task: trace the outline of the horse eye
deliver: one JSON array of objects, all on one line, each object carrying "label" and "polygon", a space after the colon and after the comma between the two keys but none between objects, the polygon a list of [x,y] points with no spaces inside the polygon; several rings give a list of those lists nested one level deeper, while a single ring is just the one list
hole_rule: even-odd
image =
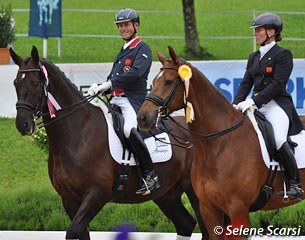
[{"label": "horse eye", "polygon": [[39,82],[37,81],[33,81],[32,84],[33,87],[38,87],[39,86]]},{"label": "horse eye", "polygon": [[172,85],[174,82],[174,80],[166,80],[165,84],[168,85]]}]

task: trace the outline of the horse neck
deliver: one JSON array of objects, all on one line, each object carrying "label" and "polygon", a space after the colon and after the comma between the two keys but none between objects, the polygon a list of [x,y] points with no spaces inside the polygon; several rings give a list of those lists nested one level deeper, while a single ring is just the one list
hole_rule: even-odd
[{"label": "horse neck", "polygon": [[[51,94],[62,109],[66,108],[80,102],[83,98],[76,88],[56,66],[52,66],[51,64],[45,63],[45,66],[48,72],[48,82],[47,91]],[[55,142],[67,137],[62,136],[68,131],[73,131],[73,129],[78,127],[80,131],[85,118],[86,113],[85,107],[81,107],[83,108],[74,112],[73,112],[78,106],[65,110],[55,112],[56,118],[51,119],[49,114],[44,115],[43,119],[45,123],[54,122],[46,126],[46,130],[50,141],[52,138]],[[49,110],[46,103],[43,110],[43,112],[48,112]],[[77,130],[75,129],[75,133]]]},{"label": "horse neck", "polygon": [[189,100],[193,105],[195,113],[195,121],[188,126],[192,129],[204,133],[209,133],[219,131],[230,127],[234,124],[236,124],[236,119],[240,117],[231,105],[226,99],[210,82],[203,74],[196,69],[193,69],[193,76],[190,81]]},{"label": "horse neck", "polygon": [[51,93],[62,108],[66,107],[80,101],[82,98],[81,94],[79,93],[77,89],[64,74],[65,73],[61,72],[59,68],[50,64],[49,64],[47,65],[46,65],[48,73],[49,82],[47,87],[47,91]]}]

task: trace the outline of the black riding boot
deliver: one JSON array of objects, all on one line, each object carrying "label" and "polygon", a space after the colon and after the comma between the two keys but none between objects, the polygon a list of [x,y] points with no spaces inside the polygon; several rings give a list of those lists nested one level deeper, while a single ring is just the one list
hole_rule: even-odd
[{"label": "black riding boot", "polygon": [[142,171],[143,177],[143,183],[139,190],[137,190],[136,194],[139,194],[146,195],[151,193],[149,192],[155,188],[159,188],[160,186],[158,178],[154,170],[154,167],[148,150],[141,136],[134,127],[131,131],[129,139],[130,146],[132,150],[137,161],[138,161]]},{"label": "black riding boot", "polygon": [[279,151],[280,158],[282,159],[282,163],[284,167],[284,170],[287,174],[289,178],[290,182],[289,188],[287,192],[286,193],[289,197],[296,198],[302,198],[302,194],[303,192],[302,187],[300,181],[300,177],[299,172],[294,154],[288,142],[285,142],[278,151]]}]

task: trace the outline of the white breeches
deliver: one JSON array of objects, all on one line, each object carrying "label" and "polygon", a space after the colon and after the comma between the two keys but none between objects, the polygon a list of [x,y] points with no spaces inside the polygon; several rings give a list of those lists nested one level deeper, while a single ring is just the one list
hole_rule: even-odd
[{"label": "white breeches", "polygon": [[287,138],[289,127],[290,122],[288,117],[282,108],[273,100],[272,100],[258,110],[262,113],[263,113],[266,118],[271,124],[273,128],[275,139],[276,146],[277,150],[281,148],[282,144],[287,141]]},{"label": "white breeches", "polygon": [[124,117],[124,134],[127,139],[130,135],[130,132],[132,128],[137,128],[137,116],[134,110],[127,97],[119,97],[115,96],[111,99],[110,103],[115,104],[121,108],[123,117]]}]

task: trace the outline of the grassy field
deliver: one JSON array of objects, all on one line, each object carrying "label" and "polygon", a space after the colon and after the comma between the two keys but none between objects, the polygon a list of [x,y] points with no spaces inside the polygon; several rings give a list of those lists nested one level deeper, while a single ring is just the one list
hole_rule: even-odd
[{"label": "grassy field", "polygon": [[[38,147],[33,141],[31,137],[22,137],[17,131],[14,124],[15,119],[0,118],[0,131],[1,135],[0,142],[0,230],[66,230],[70,222],[63,209],[59,196],[52,187],[47,172],[47,152]],[[90,230],[103,231],[113,230],[117,226],[127,222],[131,223],[140,231],[171,232],[175,232],[174,226],[160,211],[153,202],[148,202],[144,204],[130,204],[120,205],[111,203],[107,204],[90,225]],[[254,227],[259,227],[266,226],[266,224],[284,227],[296,227],[296,224],[302,226],[302,234],[305,235],[305,224],[304,220],[305,212],[305,201],[296,205],[275,211],[251,213],[251,221]],[[183,196],[183,201],[187,208],[192,212],[190,204],[185,196]],[[198,225],[194,231],[199,232]]]},{"label": "grassy field", "polygon": [[[69,221],[63,210],[59,197],[50,184],[47,171],[47,153],[35,145],[29,137],[21,137],[15,128],[13,119],[1,118],[0,124],[0,230],[7,230],[21,229],[26,230],[66,230]],[[239,0],[196,0],[196,13],[198,31],[201,37],[214,36],[240,36],[246,38],[242,40],[218,40],[202,38],[201,45],[214,55],[214,59],[246,59],[253,48],[252,33],[249,27],[252,17],[252,10],[256,9],[258,14],[265,11],[277,11],[284,21],[284,29],[283,36],[293,38],[305,38],[304,15],[286,14],[281,12],[297,12],[305,10],[305,0],[294,0],[289,2],[282,0],[249,1]],[[140,34],[151,47],[152,51],[160,50],[165,51],[167,45],[173,46],[179,54],[183,56],[184,39],[154,39],[150,36],[183,36],[182,2],[175,0],[161,1],[119,0],[115,1],[105,0],[101,1],[91,0],[84,1],[78,0],[63,1],[63,34],[100,34],[117,35],[117,29],[113,22],[115,11],[127,6],[138,10],[141,17],[141,25]],[[142,205],[120,205],[108,204],[91,224],[91,230],[111,230],[120,223],[128,220],[134,222],[139,231],[174,231],[174,227],[154,205],[150,202]],[[62,41],[62,58],[57,58],[57,38],[49,38],[49,59],[56,63],[93,62],[111,62],[123,43],[119,38],[86,38],[64,37]],[[266,222],[280,226],[292,226],[297,223],[302,225],[302,233],[305,234],[305,206],[304,202],[294,206],[276,211],[252,213],[251,219],[254,226],[259,227]],[[34,43],[42,53],[42,40],[38,38],[19,37],[14,45],[15,50],[23,56],[27,56]],[[284,41],[281,45],[290,48],[296,58],[305,58],[305,41]],[[15,11],[14,16],[16,21],[18,34],[28,33],[28,12]],[[0,4],[11,2],[13,9],[24,9],[29,7],[29,1],[21,0],[0,0]],[[74,13],[67,9],[104,9],[113,11],[100,13]],[[190,209],[189,203],[184,199],[185,204]],[[245,12],[226,12],[240,10]]]},{"label": "grassy field", "polygon": [[[305,38],[304,15],[292,14],[285,14],[289,12],[299,12],[305,10],[305,0],[296,0],[289,2],[282,0],[257,1],[253,0],[246,1],[242,0],[210,0],[206,1],[198,0],[195,3],[197,26],[201,44],[207,51],[213,55],[213,59],[247,59],[248,55],[253,49],[252,31],[249,27],[253,18],[253,11],[257,15],[266,11],[273,11],[278,13],[284,21],[283,38]],[[184,44],[184,33],[182,9],[182,2],[175,0],[161,1],[163,0],[149,1],[132,0],[102,1],[89,0],[87,1],[75,0],[71,1],[63,1],[63,34],[85,34],[118,36],[117,28],[114,23],[114,16],[116,11],[124,7],[131,7],[137,9],[141,18],[141,25],[139,33],[152,48],[154,60],[156,60],[156,50],[166,51],[167,44],[173,46],[177,53],[183,56]],[[82,62],[111,62],[123,43],[119,38],[84,38],[67,36],[62,38],[62,58],[57,58],[57,38],[49,38],[48,45],[48,58],[56,63],[65,62],[71,63]],[[42,39],[35,37],[19,37],[13,47],[23,56],[27,56],[34,43],[42,53]],[[18,34],[28,34],[28,28],[29,12],[15,11],[14,16],[16,21]],[[295,58],[305,58],[305,41],[284,41],[280,44],[291,49]],[[29,9],[29,1],[19,0],[0,0],[0,2],[11,2],[13,9]],[[68,9],[109,10],[105,12],[73,12]],[[207,37],[233,37],[238,36],[244,38],[239,40],[233,39],[211,39]],[[179,39],[168,39],[163,36],[180,37]],[[152,38],[157,35],[158,39]]]},{"label": "grassy field", "polygon": [[[47,152],[38,147],[33,141],[31,137],[22,137],[17,131],[15,127],[15,119],[0,118],[0,134],[1,132],[0,144],[0,230],[66,230],[70,221],[64,212],[59,196],[52,187],[48,176],[47,167]],[[121,205],[108,204],[95,219],[90,226],[92,230],[109,230],[113,229],[120,224],[128,221],[133,223],[141,231],[174,231],[174,227],[151,201],[145,204]],[[185,200],[186,205],[190,208],[189,203]]]}]

